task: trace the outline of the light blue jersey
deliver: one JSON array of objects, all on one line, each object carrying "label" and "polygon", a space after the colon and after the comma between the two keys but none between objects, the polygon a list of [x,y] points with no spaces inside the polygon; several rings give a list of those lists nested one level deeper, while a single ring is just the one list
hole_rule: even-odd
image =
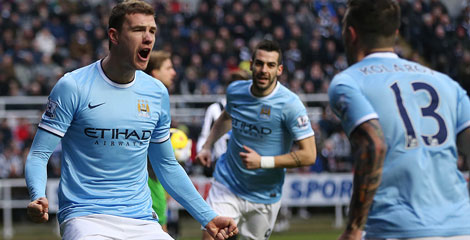
[{"label": "light blue jersey", "polygon": [[[59,80],[50,95],[48,105],[40,123],[39,128],[61,137],[63,153],[59,191],[59,207],[58,218],[60,223],[73,217],[94,214],[105,214],[145,220],[156,220],[151,207],[152,203],[147,182],[147,149],[159,179],[165,171],[162,183],[171,185],[168,190],[178,197],[185,194],[190,197],[182,198],[181,202],[204,225],[216,215],[195,190],[184,171],[174,158],[168,139],[171,119],[168,92],[161,82],[140,71],[136,71],[134,81],[128,84],[118,84],[113,82],[104,74],[99,61],[67,74]],[[27,181],[31,190],[33,200],[43,195],[44,183],[33,180],[41,177],[39,173],[42,169],[35,169],[37,159],[32,156],[31,163],[27,165]],[[154,148],[157,144],[162,148]]]},{"label": "light blue jersey", "polygon": [[270,204],[280,200],[282,187],[284,181],[285,169],[281,168],[248,170],[244,166],[238,154],[243,151],[243,144],[255,150],[260,156],[273,156],[285,154],[290,152],[293,141],[301,140],[314,135],[305,107],[297,96],[285,87],[278,83],[272,93],[267,96],[259,98],[252,95],[250,89],[252,84],[251,80],[233,82],[227,89],[227,101],[226,110],[232,118],[232,134],[229,141],[226,153],[218,160],[214,174],[215,179],[225,185],[238,196],[252,202]]},{"label": "light blue jersey", "polygon": [[465,179],[457,168],[457,158],[456,137],[459,132],[470,126],[470,102],[464,90],[454,81],[447,76],[413,62],[398,58],[395,53],[374,53],[336,76],[329,89],[330,103],[335,113],[341,118],[344,130],[349,134],[360,124],[371,119],[378,118],[383,130],[388,149],[384,163],[382,181],[376,194],[369,214],[365,230],[369,238],[412,238],[432,236],[470,235],[470,203]]}]

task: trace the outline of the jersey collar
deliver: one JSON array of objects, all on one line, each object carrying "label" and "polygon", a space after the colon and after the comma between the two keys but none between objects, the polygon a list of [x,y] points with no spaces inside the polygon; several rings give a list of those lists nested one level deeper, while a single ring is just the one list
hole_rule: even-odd
[{"label": "jersey collar", "polygon": [[280,85],[279,81],[276,81],[276,85],[272,92],[271,93],[267,95],[262,97],[258,97],[252,94],[254,93],[251,92],[251,88],[253,84],[253,80],[251,80],[251,82],[248,87],[248,91],[252,97],[260,99],[264,99],[269,98],[269,97],[274,95],[278,90],[280,86]]},{"label": "jersey collar", "polygon": [[364,59],[373,58],[399,58],[397,54],[393,52],[374,52],[376,53],[372,53],[366,56]]},{"label": "jersey collar", "polygon": [[96,63],[97,67],[102,78],[109,84],[115,87],[122,88],[127,88],[133,86],[135,82],[136,78],[136,73],[134,76],[134,80],[130,82],[125,84],[121,84],[114,82],[107,77],[102,68],[101,63],[102,60],[98,60]]}]

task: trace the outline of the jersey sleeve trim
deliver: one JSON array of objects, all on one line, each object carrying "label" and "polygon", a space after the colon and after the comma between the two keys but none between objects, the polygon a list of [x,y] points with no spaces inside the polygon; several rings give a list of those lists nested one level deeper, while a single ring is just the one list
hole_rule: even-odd
[{"label": "jersey sleeve trim", "polygon": [[170,134],[166,135],[165,137],[158,139],[151,139],[150,142],[153,143],[161,143],[166,141],[170,138]]},{"label": "jersey sleeve trim", "polygon": [[45,124],[41,123],[39,123],[38,126],[40,128],[57,136],[62,137],[66,134],[65,133],[51,127]]},{"label": "jersey sleeve trim", "polygon": [[293,140],[297,141],[302,140],[315,135],[314,132],[312,132],[307,134],[306,134],[299,137]]},{"label": "jersey sleeve trim", "polygon": [[350,131],[349,133],[348,131],[348,135],[350,135],[355,128],[361,124],[369,120],[373,119],[377,119],[380,117],[375,113],[370,113],[372,114],[368,114],[357,120],[353,125]]},{"label": "jersey sleeve trim", "polygon": [[469,128],[470,126],[470,121],[468,121],[466,122],[460,126],[458,127],[456,132],[459,133],[467,128]]}]

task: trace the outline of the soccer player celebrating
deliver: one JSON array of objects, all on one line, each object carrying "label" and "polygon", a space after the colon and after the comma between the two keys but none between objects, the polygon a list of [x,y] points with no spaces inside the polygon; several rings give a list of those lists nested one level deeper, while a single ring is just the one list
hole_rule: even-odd
[{"label": "soccer player celebrating", "polygon": [[111,12],[108,29],[110,53],[103,59],[67,74],[61,78],[53,89],[26,162],[26,180],[32,202],[28,205],[27,213],[34,222],[44,222],[48,220],[48,201],[45,195],[46,179],[46,167],[48,159],[57,144],[61,141],[63,152],[59,190],[59,207],[58,218],[63,239],[172,239],[169,235],[162,230],[152,209],[152,202],[147,184],[147,153],[155,172],[167,191],[178,201],[217,239],[224,239],[236,234],[238,230],[233,219],[218,216],[205,202],[196,190],[184,171],[175,159],[169,138],[170,120],[168,92],[161,83],[143,72],[147,65],[150,52],[154,45],[157,28],[154,18],[154,10],[150,5],[142,1],[126,1],[116,5]]},{"label": "soccer player celebrating", "polygon": [[[306,166],[314,163],[316,158],[316,149],[313,130],[305,108],[298,96],[277,82],[277,77],[282,74],[283,66],[281,62],[282,54],[278,44],[268,40],[264,40],[259,43],[254,51],[251,62],[252,80],[242,80],[231,83],[226,90],[227,102],[226,107],[215,123],[197,158],[202,164],[209,165],[211,160],[211,149],[218,138],[232,129],[232,134],[229,140],[226,154],[222,155],[217,162],[214,173],[214,181],[210,190],[207,201],[217,213],[232,217],[238,223],[241,239],[268,239],[271,233],[280,207],[281,192],[285,174],[285,168]],[[289,152],[294,141],[299,145],[299,150]],[[212,239],[211,234],[204,230],[202,239]]]},{"label": "soccer player celebrating", "polygon": [[347,227],[339,239],[361,239],[365,225],[365,239],[470,239],[470,202],[465,180],[457,168],[457,147],[467,158],[470,154],[470,101],[465,91],[454,81],[447,76],[416,63],[399,58],[394,52],[394,46],[400,23],[400,7],[396,0],[350,0],[343,22],[343,35],[348,61],[351,66],[334,77],[329,89],[330,104],[336,115],[341,119],[343,128],[349,136],[355,152],[355,161],[354,184]]}]

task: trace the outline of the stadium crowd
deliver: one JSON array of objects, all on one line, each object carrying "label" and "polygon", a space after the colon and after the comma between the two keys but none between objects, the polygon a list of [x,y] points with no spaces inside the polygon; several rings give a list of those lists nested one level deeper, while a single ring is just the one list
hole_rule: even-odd
[{"label": "stadium crowd", "polygon": [[[333,76],[347,67],[341,39],[341,25],[347,0],[299,0],[295,1],[277,0],[270,1],[252,0],[207,0],[193,1],[163,0],[152,2],[156,10],[156,20],[159,28],[155,48],[171,51],[177,78],[170,92],[174,94],[222,94],[226,83],[230,78],[230,72],[240,69],[248,70],[252,47],[261,39],[270,38],[280,43],[284,52],[284,73],[278,80],[296,93],[325,93]],[[115,1],[109,0],[98,1],[94,0],[75,1],[31,0],[18,1],[2,0],[0,6],[0,96],[47,96],[56,82],[64,73],[86,65],[104,57],[108,52],[107,23],[109,8]],[[396,51],[404,57],[415,60],[450,75],[468,91],[470,90],[470,1],[464,0],[459,14],[453,18],[441,0],[399,0],[402,12],[401,39]],[[311,123],[315,131],[320,161],[313,167],[304,171],[351,171],[349,141],[329,108],[325,105],[320,121]],[[23,177],[23,165],[36,128],[25,119],[17,119],[14,123],[3,118],[0,123],[0,178]],[[60,172],[57,160],[51,160],[50,176],[57,176]]]}]

